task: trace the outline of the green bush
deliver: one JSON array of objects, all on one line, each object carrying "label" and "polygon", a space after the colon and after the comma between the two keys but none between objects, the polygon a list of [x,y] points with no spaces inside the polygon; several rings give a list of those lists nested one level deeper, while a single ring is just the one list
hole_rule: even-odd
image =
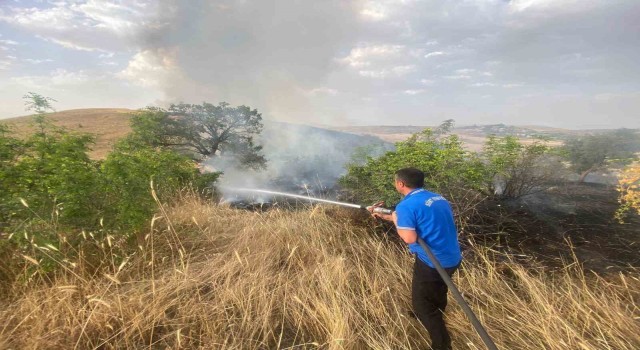
[{"label": "green bush", "polygon": [[15,167],[18,157],[22,154],[23,144],[21,140],[14,138],[10,136],[11,130],[7,125],[0,124],[0,188],[2,189],[0,192],[0,230],[10,222],[15,214],[14,207],[17,203],[13,200],[14,196],[12,189],[13,184],[17,174]]},{"label": "green bush", "polygon": [[1,165],[3,193],[2,217],[9,223],[19,220],[24,222],[32,219],[77,227],[92,227],[97,221],[95,198],[100,195],[98,165],[87,156],[89,147],[93,142],[93,138],[87,135],[75,134],[53,126],[44,117],[40,116],[35,119],[36,132],[23,142],[5,136],[0,138],[0,148],[4,148]]},{"label": "green bush", "polygon": [[363,203],[369,203],[382,200],[390,204],[399,201],[400,196],[395,190],[393,183],[394,172],[400,168],[409,167],[419,168],[425,172],[425,187],[449,197],[456,197],[459,192],[471,190],[480,191],[484,184],[485,169],[479,158],[473,153],[466,151],[456,135],[439,135],[430,129],[424,130],[405,141],[396,143],[396,149],[385,153],[377,158],[367,157],[364,165],[353,164],[348,166],[347,174],[340,179],[340,184],[349,191],[351,199]]},{"label": "green bush", "polygon": [[[15,266],[24,266],[28,272],[34,269],[33,263],[24,260],[22,256],[28,256],[38,262],[37,272],[49,272],[62,265],[62,257],[68,258],[79,255],[90,256],[96,243],[109,236],[125,240],[140,231],[158,209],[150,184],[153,179],[155,191],[160,201],[168,202],[176,192],[186,187],[201,189],[211,185],[219,174],[200,174],[196,162],[172,150],[153,148],[127,139],[120,141],[104,162],[92,161],[87,154],[94,139],[90,135],[73,133],[53,125],[41,114],[34,119],[36,132],[25,140],[19,140],[10,136],[10,129],[6,126],[0,127],[0,228],[0,234],[10,239],[0,241],[0,257],[6,258],[0,269],[0,279],[11,280]],[[87,245],[87,236],[94,243]]]},{"label": "green bush", "polygon": [[485,192],[489,195],[505,199],[517,198],[545,188],[551,184],[553,180],[557,178],[563,167],[560,158],[551,154],[552,149],[543,140],[535,141],[529,144],[523,144],[514,136],[499,137],[490,136],[486,142],[481,156],[485,165]]},{"label": "green bush", "polygon": [[114,150],[107,157],[101,167],[108,205],[105,210],[107,215],[118,228],[123,230],[140,229],[149,219],[157,209],[156,203],[151,192],[151,181],[153,181],[155,191],[160,201],[164,202],[169,201],[175,192],[189,185],[197,188],[201,188],[214,182],[219,174],[200,174],[197,167],[197,163],[186,156],[167,149],[154,148],[140,144],[134,143],[129,140],[123,140],[117,144]]}]

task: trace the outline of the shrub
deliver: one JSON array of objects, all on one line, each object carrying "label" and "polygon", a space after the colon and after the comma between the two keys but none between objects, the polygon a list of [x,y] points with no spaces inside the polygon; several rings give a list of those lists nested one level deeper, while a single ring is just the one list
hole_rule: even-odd
[{"label": "shrub", "polygon": [[152,196],[150,184],[153,180],[156,193],[161,201],[168,201],[174,192],[186,186],[191,185],[201,189],[214,182],[219,174],[215,173],[203,175],[199,173],[196,162],[187,157],[169,149],[154,148],[126,140],[117,143],[114,150],[107,157],[101,167],[108,205],[105,209],[107,214],[117,228],[124,230],[133,230],[140,229],[149,219],[157,209],[155,200]]},{"label": "shrub", "polygon": [[[2,181],[7,195],[12,197],[5,202],[2,216],[10,222],[20,219],[25,220],[34,217],[38,220],[49,221],[55,218],[54,222],[77,227],[86,227],[97,223],[95,199],[99,192],[97,164],[88,157],[87,153],[93,141],[92,136],[71,133],[51,125],[44,117],[40,116],[34,120],[38,131],[23,142],[4,137],[2,142],[4,150],[2,166],[4,174]],[[28,210],[24,210],[22,201],[28,203]]]},{"label": "shrub", "polygon": [[551,148],[543,141],[536,141],[527,145],[521,144],[515,136],[498,137],[490,136],[484,146],[482,157],[485,163],[486,181],[486,190],[488,195],[493,195],[504,199],[520,197],[545,188],[550,184],[551,180],[555,178],[557,173],[562,167],[560,160],[550,154]]},{"label": "shrub", "polygon": [[467,213],[475,207],[482,198],[480,194],[483,189],[485,172],[484,166],[476,154],[466,151],[457,136],[440,134],[430,129],[426,129],[405,141],[396,143],[396,149],[385,153],[379,157],[367,157],[364,165],[352,164],[348,167],[346,175],[341,178],[339,182],[348,192],[349,199],[361,203],[372,203],[383,199],[388,205],[400,201],[400,196],[395,189],[393,183],[395,170],[406,167],[415,167],[425,171],[425,187],[432,191],[440,193],[450,200],[457,215],[459,225],[464,226],[463,218],[468,217]]}]

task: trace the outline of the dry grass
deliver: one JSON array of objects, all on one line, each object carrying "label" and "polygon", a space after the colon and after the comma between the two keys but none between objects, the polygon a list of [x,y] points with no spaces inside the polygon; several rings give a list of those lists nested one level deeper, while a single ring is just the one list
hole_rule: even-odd
[{"label": "dry grass", "polygon": [[[96,143],[89,155],[94,159],[104,159],[111,150],[116,141],[128,134],[131,130],[129,124],[130,114],[134,112],[133,110],[112,108],[92,108],[88,109],[82,109],[68,110],[49,114],[48,116],[54,124],[71,130],[90,134],[96,136]],[[18,136],[25,137],[33,133],[32,122],[32,118],[28,116],[0,120],[0,123],[5,123],[13,126]]]},{"label": "dry grass", "polygon": [[[313,210],[250,212],[215,206],[188,197],[156,218],[146,236],[140,238],[140,249],[121,264],[118,260],[106,264],[108,269],[93,277],[76,277],[69,273],[61,273],[48,283],[36,281],[27,287],[16,287],[11,298],[0,307],[0,348],[28,349],[33,348],[72,349],[150,348],[301,349],[394,349],[427,348],[428,337],[417,321],[408,316],[412,259],[398,243],[361,224],[340,210],[317,208]],[[455,280],[501,349],[640,349],[639,300],[640,282],[637,271],[605,278],[583,274],[577,263],[567,264],[564,271],[550,275],[521,265],[484,248],[475,247],[467,251],[467,258]],[[451,300],[447,317],[456,349],[480,349],[484,347],[458,306]],[[103,249],[113,249],[106,241]]]}]

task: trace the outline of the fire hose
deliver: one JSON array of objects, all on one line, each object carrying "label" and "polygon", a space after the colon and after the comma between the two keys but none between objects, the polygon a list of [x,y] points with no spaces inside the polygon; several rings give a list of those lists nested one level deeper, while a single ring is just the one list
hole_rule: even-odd
[{"label": "fire hose", "polygon": [[[426,253],[431,261],[432,261],[437,271],[451,292],[454,298],[467,316],[484,343],[488,350],[497,350],[497,347],[481,323],[447,273],[435,256],[430,248],[422,238],[417,237],[417,241]],[[373,212],[389,215],[393,213],[392,210],[380,207],[374,207]]]},{"label": "fire hose", "polygon": [[[478,318],[465,300],[460,292],[435,256],[430,248],[421,237],[417,237],[417,241],[426,253],[429,258],[433,263],[437,271],[451,292],[454,298],[460,306],[481,338],[487,349],[492,350],[498,350],[498,349]],[[368,210],[368,207],[355,204],[334,201],[311,197],[280,192],[254,189],[235,188],[234,191],[264,193],[303,199],[311,201],[326,203],[361,209]],[[381,207],[374,207],[372,212],[389,215],[394,212],[389,209]]]},{"label": "fire hose", "polygon": [[[423,239],[417,236],[417,241],[426,253],[431,261],[432,261],[437,271],[450,290],[454,298],[467,316],[484,343],[488,350],[497,350],[497,347],[481,323],[449,276],[435,256],[432,251]],[[393,211],[389,209],[378,207],[374,207],[373,211],[378,213],[390,215]]]}]

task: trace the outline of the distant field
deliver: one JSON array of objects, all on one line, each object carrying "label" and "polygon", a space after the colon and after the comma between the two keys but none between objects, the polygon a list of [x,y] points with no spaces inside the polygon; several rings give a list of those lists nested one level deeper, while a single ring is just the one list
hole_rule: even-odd
[{"label": "distant field", "polygon": [[[552,138],[548,145],[555,146],[563,145],[562,139],[567,136],[582,134],[588,132],[532,126],[528,127],[514,127],[508,126],[502,130],[499,127],[494,130],[488,126],[477,126],[475,127],[462,127],[453,129],[452,133],[457,134],[464,143],[465,147],[472,151],[479,151],[481,150],[488,135],[493,134],[500,136],[511,134],[518,136],[522,143],[530,143],[536,140],[535,135],[544,135]],[[413,134],[426,128],[432,128],[435,126],[348,126],[344,127],[326,127],[332,130],[347,132],[360,135],[367,135],[379,137],[385,141],[394,143],[405,140]]]},{"label": "distant field", "polygon": [[[88,133],[96,136],[96,143],[89,155],[95,159],[104,159],[113,146],[115,142],[130,132],[129,121],[130,115],[134,110],[127,109],[105,108],[93,108],[91,109],[77,109],[58,112],[50,114],[49,117],[56,125],[64,127],[68,129]],[[33,132],[31,116],[20,117],[0,120],[0,123],[5,123],[14,126],[17,134],[21,136],[25,136]]]}]

